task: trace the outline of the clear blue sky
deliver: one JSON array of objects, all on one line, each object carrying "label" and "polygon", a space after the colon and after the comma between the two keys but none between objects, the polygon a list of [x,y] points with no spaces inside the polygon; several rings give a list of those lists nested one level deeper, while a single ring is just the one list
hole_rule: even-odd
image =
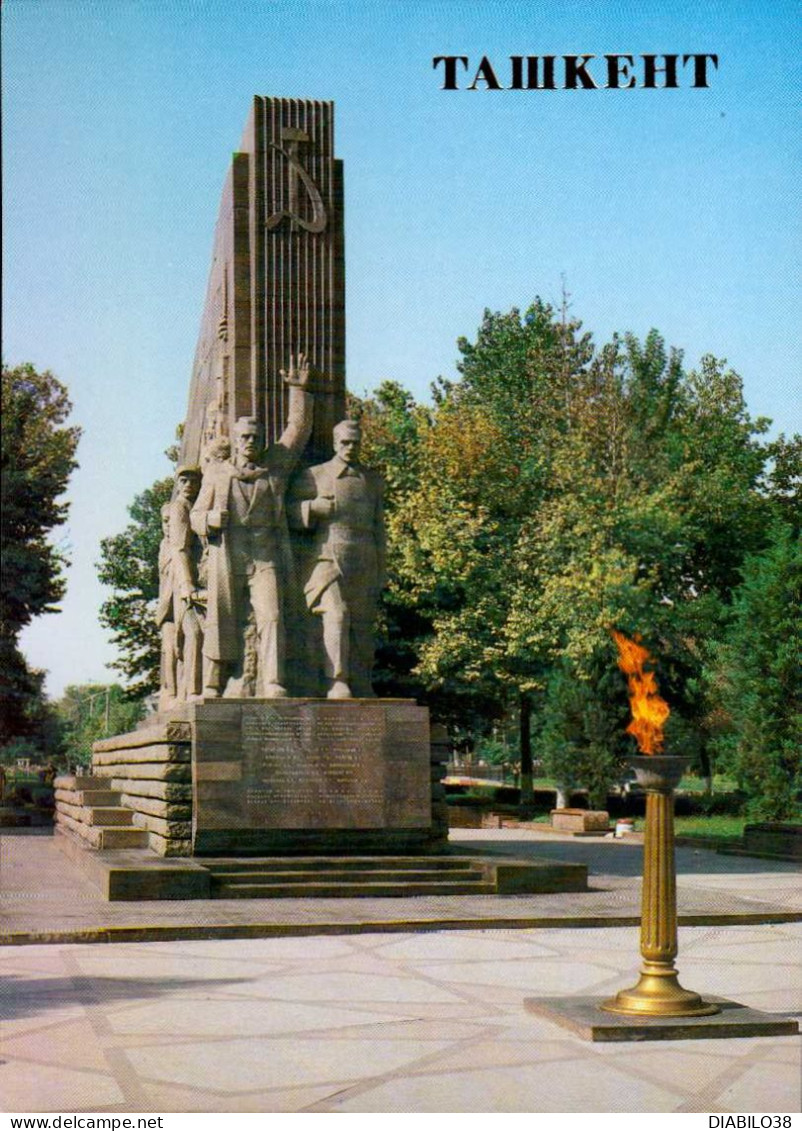
[{"label": "clear blue sky", "polygon": [[[74,561],[62,614],[41,618],[22,638],[30,662],[49,670],[48,691],[57,696],[66,683],[107,680],[113,651],[96,619],[103,592],[94,577],[100,537],[123,529],[132,497],[171,468],[162,453],[183,417],[221,187],[255,93],[335,100],[337,153],[346,163],[348,386],[359,394],[392,377],[423,398],[434,376],[454,374],[457,336],[474,334],[484,310],[525,306],[537,295],[558,302],[564,276],[576,313],[600,343],[616,330],[643,335],[654,326],[694,364],[707,351],[726,358],[744,379],[750,410],[773,418],[776,430],[800,430],[799,259],[799,41],[794,4],[780,0],[683,0],[483,0],[305,0],[6,0],[3,10],[4,228],[4,360],[52,369],[71,389],[75,421],[84,427],[68,525],[57,534]],[[708,90],[692,89],[684,70],[679,90],[442,91],[435,55],[489,56],[504,83],[510,55],[718,53]]]}]

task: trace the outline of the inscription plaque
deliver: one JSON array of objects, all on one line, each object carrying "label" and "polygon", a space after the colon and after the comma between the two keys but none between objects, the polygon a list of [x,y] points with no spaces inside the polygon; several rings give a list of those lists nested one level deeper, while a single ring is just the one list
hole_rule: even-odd
[{"label": "inscription plaque", "polygon": [[221,841],[217,834],[247,832],[246,843],[259,845],[259,831],[424,830],[431,827],[430,766],[428,712],[412,702],[360,701],[288,700],[247,700],[200,704],[194,708],[193,741],[193,840],[196,847]]}]

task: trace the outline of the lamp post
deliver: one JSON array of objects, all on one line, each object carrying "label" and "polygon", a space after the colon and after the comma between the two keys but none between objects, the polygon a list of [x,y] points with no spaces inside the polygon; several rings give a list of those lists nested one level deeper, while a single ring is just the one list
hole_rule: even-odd
[{"label": "lamp post", "polygon": [[674,848],[674,792],[689,759],[671,755],[653,754],[630,759],[638,783],[646,792],[646,819],[644,845],[640,948],[643,961],[639,981],[634,987],[618,992],[614,998],[602,1004],[601,1008],[608,1012],[633,1016],[676,1017],[702,1016],[719,1012],[719,1006],[705,1003],[699,995],[680,986],[674,960],[678,952],[677,933],[676,871]]}]

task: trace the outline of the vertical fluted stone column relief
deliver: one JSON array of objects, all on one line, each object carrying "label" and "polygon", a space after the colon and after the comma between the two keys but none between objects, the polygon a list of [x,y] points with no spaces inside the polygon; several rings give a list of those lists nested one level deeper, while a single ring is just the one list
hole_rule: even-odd
[{"label": "vertical fluted stone column relief", "polygon": [[309,465],[330,458],[332,427],[345,416],[345,287],[343,163],[335,157],[334,104],[326,101],[256,96],[223,190],[181,448],[180,463],[200,465],[209,446],[208,433],[216,440],[230,439],[235,421],[242,416],[255,416],[263,427],[267,444],[275,442],[287,423],[288,397],[281,373],[300,352],[305,355],[316,379],[311,390],[315,395],[312,434],[300,461]]}]

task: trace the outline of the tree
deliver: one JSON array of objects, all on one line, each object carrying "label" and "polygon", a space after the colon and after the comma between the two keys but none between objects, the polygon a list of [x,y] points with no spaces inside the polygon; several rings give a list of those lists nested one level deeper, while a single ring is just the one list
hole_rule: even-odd
[{"label": "tree", "polygon": [[53,706],[61,725],[64,754],[69,764],[87,766],[91,765],[92,743],[107,736],[132,731],[144,713],[143,700],[132,701],[128,693],[118,684],[68,685],[63,695]]},{"label": "tree", "polygon": [[395,382],[385,380],[372,396],[360,398],[350,394],[348,398],[348,416],[360,420],[362,432],[362,461],[381,475],[385,486],[384,509],[387,532],[387,585],[381,596],[373,681],[379,695],[390,697],[410,697],[429,702],[425,684],[412,672],[417,662],[418,643],[432,630],[425,603],[414,603],[408,599],[399,563],[408,535],[401,520],[402,501],[419,486],[421,443],[430,418],[429,410],[415,402],[414,397]]},{"label": "tree", "polygon": [[4,567],[0,589],[0,699],[3,705],[0,744],[41,731],[43,720],[42,673],[30,671],[18,647],[19,632],[37,616],[58,611],[57,602],[63,597],[66,586],[63,570],[68,563],[65,553],[48,540],[52,530],[66,521],[69,504],[61,498],[77,464],[74,458],[81,432],[77,426],[64,426],[72,407],[65,387],[48,371],[40,373],[30,364],[2,368],[2,402],[3,406],[0,547]]},{"label": "tree", "polygon": [[582,785],[588,789],[591,808],[605,809],[609,784],[619,773],[629,746],[625,733],[629,712],[625,686],[602,653],[597,658],[595,678],[583,680],[576,677],[569,661],[557,665],[549,672],[539,714],[536,742],[547,771],[558,784],[560,793],[567,797],[574,786]]},{"label": "tree", "polygon": [[[598,690],[615,661],[608,637],[612,625],[642,635],[657,664],[662,693],[671,704],[672,714],[667,730],[667,749],[696,756],[703,771],[708,772],[703,726],[706,710],[700,679],[706,642],[720,633],[743,554],[764,544],[769,507],[758,489],[767,449],[756,440],[767,424],[747,416],[739,378],[714,358],[704,357],[699,371],[685,373],[678,352],[668,353],[654,330],[642,345],[631,336],[604,347],[570,391],[568,428],[552,466],[552,490],[523,529],[517,550],[518,566],[531,582],[520,589],[510,619],[509,645],[534,663]],[[554,713],[565,704],[562,732],[577,735],[578,702],[584,711],[592,689],[552,687],[549,675],[550,735],[560,732]],[[599,730],[598,704],[593,706],[594,727]],[[614,717],[615,698],[604,697]]]},{"label": "tree", "polygon": [[770,544],[762,553],[749,556],[744,563],[742,584],[737,588],[724,639],[713,643],[706,675],[719,732],[714,742],[719,767],[732,773],[748,796],[748,813],[753,818],[769,820],[798,819],[802,772],[802,546],[798,534],[790,527],[779,522],[772,527]]},{"label": "tree", "polygon": [[[431,691],[483,695],[498,712],[519,717],[523,752],[530,705],[546,706],[549,726],[535,720],[539,736],[553,752],[567,740],[599,795],[627,747],[611,740],[626,700],[609,638],[612,626],[642,634],[656,661],[663,693],[674,708],[668,738],[704,761],[704,701],[700,681],[704,642],[720,631],[744,554],[762,548],[772,505],[761,485],[769,449],[759,438],[768,422],[748,417],[738,376],[713,357],[704,357],[697,371],[686,372],[679,351],[669,351],[655,330],[641,343],[631,334],[596,349],[577,321],[537,300],[526,313],[486,314],[475,343],[459,342],[461,381],[438,383],[432,415],[419,434],[416,485],[403,495],[394,522],[409,534],[395,561],[405,601],[428,609],[430,631],[417,642],[418,663],[414,671]],[[784,449],[776,460],[784,475],[790,459]]]},{"label": "tree", "polygon": [[158,554],[162,535],[161,508],[171,497],[174,480],[170,477],[156,482],[135,498],[128,511],[133,521],[122,533],[102,540],[98,575],[101,582],[114,590],[112,596],[101,605],[100,622],[113,631],[112,641],[120,648],[121,656],[112,666],[130,679],[136,680],[125,693],[132,699],[158,691],[160,680],[160,636],[153,617],[159,590]]}]

